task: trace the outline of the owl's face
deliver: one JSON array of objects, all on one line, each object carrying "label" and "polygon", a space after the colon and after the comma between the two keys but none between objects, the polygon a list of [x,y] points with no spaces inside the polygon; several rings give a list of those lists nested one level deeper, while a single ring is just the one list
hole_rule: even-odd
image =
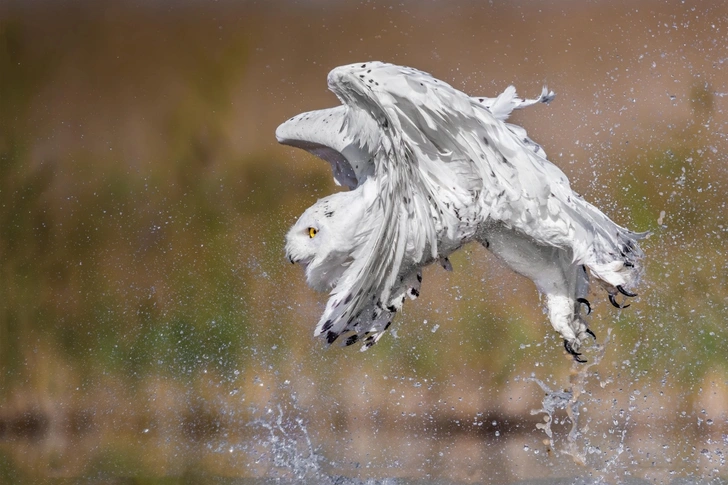
[{"label": "owl's face", "polygon": [[306,210],[289,231],[286,237],[286,256],[293,263],[300,263],[305,267],[308,284],[317,291],[328,291],[334,287],[353,257],[353,252],[363,241],[361,225],[366,202],[362,196],[361,188],[353,191],[337,193],[322,199]]},{"label": "owl's face", "polygon": [[[306,210],[299,219],[289,231],[286,237],[286,257],[293,263],[301,263],[305,268],[319,256],[324,256],[327,251],[325,249],[327,240],[330,236],[331,228],[328,227],[327,218],[324,214],[326,213],[331,214],[330,210],[327,212],[321,203],[323,201],[318,201],[315,205]],[[323,244],[324,250],[321,249]]]}]

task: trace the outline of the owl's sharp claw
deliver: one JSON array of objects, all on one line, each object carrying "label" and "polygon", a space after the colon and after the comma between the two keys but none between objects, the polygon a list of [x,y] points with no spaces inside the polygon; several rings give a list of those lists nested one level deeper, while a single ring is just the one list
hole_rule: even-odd
[{"label": "owl's sharp claw", "polygon": [[595,340],[597,340],[597,338],[595,334],[591,329],[587,328],[586,328],[585,332],[591,336]]},{"label": "owl's sharp claw", "polygon": [[611,294],[609,296],[609,300],[611,304],[615,307],[619,309],[623,309],[629,307],[630,305],[631,304],[621,305],[615,301],[615,296]]},{"label": "owl's sharp claw", "polygon": [[576,352],[569,341],[565,339],[564,341],[564,345],[565,349],[573,358],[576,362],[582,363],[586,362],[586,359],[581,358],[581,353]]},{"label": "owl's sharp claw", "polygon": [[587,314],[588,316],[591,312],[591,307],[589,301],[585,298],[577,298],[577,300],[576,301],[587,306]]},{"label": "owl's sharp claw", "polygon": [[625,296],[630,297],[636,297],[637,295],[638,294],[632,293],[624,289],[621,285],[617,285],[616,288],[619,292]]}]

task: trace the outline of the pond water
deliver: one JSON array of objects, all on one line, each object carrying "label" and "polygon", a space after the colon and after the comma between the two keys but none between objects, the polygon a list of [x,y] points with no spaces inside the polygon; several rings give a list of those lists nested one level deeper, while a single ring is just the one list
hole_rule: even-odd
[{"label": "pond water", "polygon": [[[110,482],[393,484],[515,483],[725,483],[728,442],[728,259],[726,206],[728,135],[727,4],[720,2],[380,2],[114,2],[11,1],[0,4],[0,360],[0,483],[36,483],[47,479]],[[407,304],[388,335],[369,351],[325,347],[312,335],[326,299],[306,286],[302,269],[284,260],[284,234],[306,207],[336,190],[328,165],[303,152],[276,145],[275,127],[295,114],[338,104],[326,87],[326,74],[334,66],[373,59],[418,67],[470,94],[492,96],[514,83],[522,96],[535,96],[545,83],[558,94],[554,102],[513,115],[569,177],[574,188],[620,224],[653,234],[644,244],[646,275],[630,308],[618,311],[596,290],[589,298],[596,341],[585,352],[588,364],[573,363],[549,324],[532,283],[511,273],[483,249],[468,245],[451,258],[454,271],[426,267],[420,299]]]}]

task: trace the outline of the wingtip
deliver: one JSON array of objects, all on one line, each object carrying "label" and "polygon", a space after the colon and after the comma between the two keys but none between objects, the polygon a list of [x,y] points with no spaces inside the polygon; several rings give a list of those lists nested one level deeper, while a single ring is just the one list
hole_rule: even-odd
[{"label": "wingtip", "polygon": [[286,145],[295,146],[297,142],[306,142],[308,137],[304,130],[302,128],[300,122],[302,117],[300,114],[296,116],[292,117],[279,125],[275,131],[275,136],[278,143]]},{"label": "wingtip", "polygon": [[275,135],[276,139],[279,144],[286,144],[286,141],[290,140],[291,138],[289,131],[290,123],[296,119],[296,117],[293,117],[288,120],[282,123],[277,127],[275,131]]},{"label": "wingtip", "polygon": [[275,136],[278,143],[280,144],[284,144],[284,142],[285,138],[284,138],[282,130],[283,124],[282,124],[277,127],[277,128],[275,132]]}]

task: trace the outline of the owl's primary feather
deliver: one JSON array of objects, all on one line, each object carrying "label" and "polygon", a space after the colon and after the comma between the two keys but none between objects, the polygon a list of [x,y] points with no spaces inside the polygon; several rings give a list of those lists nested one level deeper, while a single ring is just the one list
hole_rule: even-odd
[{"label": "owl's primary feather", "polygon": [[[545,158],[545,152],[520,127],[504,122],[513,110],[554,99],[545,87],[539,99],[520,100],[511,86],[497,98],[471,97],[419,70],[377,62],[336,67],[328,76],[329,87],[343,103],[340,107],[300,114],[280,126],[276,133],[279,142],[305,149],[330,162],[336,181],[352,190],[323,199],[306,212],[288,235],[287,250],[292,261],[306,262],[308,282],[316,289],[331,289],[330,297],[315,332],[331,342],[348,333],[347,343],[364,339],[366,348],[377,341],[408,294],[419,293],[420,268],[435,261],[446,261],[447,256],[469,241],[479,241],[517,272],[530,278],[545,296],[552,325],[564,337],[566,348],[578,359],[578,348],[590,333],[582,316],[589,276],[586,269],[606,288],[614,305],[615,294],[634,295],[628,290],[639,282],[641,252],[636,243],[643,235],[622,228],[571,190],[565,174]],[[323,221],[329,235],[319,232],[324,249],[305,259],[295,256],[307,234],[296,228],[326,205],[336,204],[351,214],[346,221]]]}]

